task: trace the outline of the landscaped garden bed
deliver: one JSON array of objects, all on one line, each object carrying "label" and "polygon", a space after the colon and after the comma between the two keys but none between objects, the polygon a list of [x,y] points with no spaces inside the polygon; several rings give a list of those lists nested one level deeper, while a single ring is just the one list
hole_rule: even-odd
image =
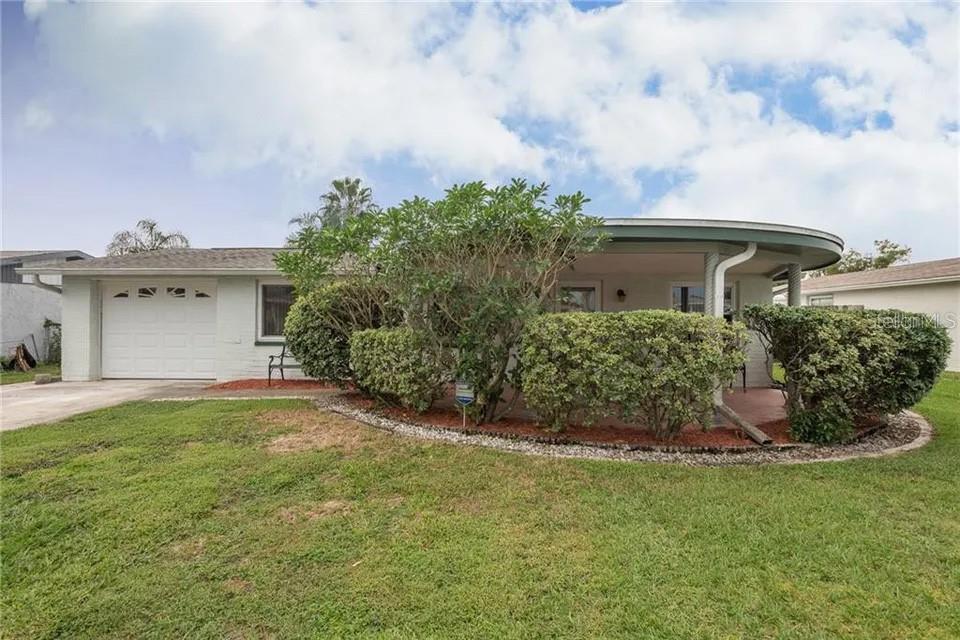
[{"label": "landscaped garden bed", "polygon": [[891,454],[919,447],[929,442],[932,432],[924,420],[915,414],[904,412],[882,421],[874,420],[859,425],[854,435],[840,443],[823,445],[795,442],[790,438],[788,421],[784,419],[760,425],[774,440],[773,445],[758,445],[731,426],[718,426],[706,431],[695,425],[687,425],[677,437],[669,441],[658,440],[650,431],[636,426],[596,425],[569,425],[561,432],[552,431],[529,419],[509,418],[490,424],[463,423],[462,416],[453,408],[435,407],[421,413],[398,407],[385,406],[354,392],[346,392],[318,401],[318,406],[382,429],[404,436],[472,445],[536,455],[648,462],[663,462],[702,466],[721,466],[735,464],[795,463],[838,460]]},{"label": "landscaped garden bed", "polygon": [[316,380],[275,380],[269,381],[265,379],[240,379],[211,385],[205,388],[212,391],[239,391],[269,389],[304,390],[330,390],[338,388],[335,384]]},{"label": "landscaped garden bed", "polygon": [[[562,271],[605,243],[601,221],[583,214],[584,197],[578,193],[546,201],[547,187],[518,181],[497,189],[478,183],[454,186],[440,200],[413,199],[387,211],[346,219],[342,225],[299,232],[290,243],[295,250],[277,255],[278,266],[299,291],[283,329],[287,345],[307,376],[334,382],[351,382],[356,395],[338,399],[340,409],[372,424],[428,437],[438,433],[480,439],[494,447],[509,441],[540,447],[579,447],[577,455],[609,450],[728,455],[746,452],[818,451],[821,457],[843,456],[849,447],[881,450],[914,442],[922,431],[903,412],[929,392],[945,366],[950,344],[945,329],[924,316],[893,311],[862,312],[756,305],[738,309],[732,322],[716,315],[652,309],[598,313],[564,312],[564,294],[557,287]],[[781,364],[783,394],[770,390],[752,415],[736,406],[743,398],[723,391],[747,368],[750,339],[759,340],[770,358]],[[450,404],[450,383],[455,379],[467,406],[459,411]],[[514,413],[514,399],[528,411]]]}]

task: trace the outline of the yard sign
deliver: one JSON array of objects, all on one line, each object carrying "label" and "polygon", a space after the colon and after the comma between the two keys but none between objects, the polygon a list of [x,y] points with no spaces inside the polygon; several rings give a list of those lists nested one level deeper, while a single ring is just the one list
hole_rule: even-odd
[{"label": "yard sign", "polygon": [[473,403],[475,398],[474,395],[474,391],[471,385],[467,382],[458,380],[456,383],[455,398],[457,403],[464,407]]},{"label": "yard sign", "polygon": [[458,380],[455,387],[455,400],[461,407],[463,419],[463,428],[466,429],[466,407],[474,402],[475,397],[473,387],[468,383],[466,381]]}]

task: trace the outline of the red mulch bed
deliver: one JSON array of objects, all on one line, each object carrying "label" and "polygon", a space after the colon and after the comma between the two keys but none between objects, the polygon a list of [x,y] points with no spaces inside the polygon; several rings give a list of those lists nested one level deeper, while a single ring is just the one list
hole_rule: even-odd
[{"label": "red mulch bed", "polygon": [[[602,425],[585,426],[581,425],[569,425],[561,434],[551,431],[533,421],[508,417],[493,424],[476,425],[467,420],[466,431],[522,439],[548,439],[556,442],[585,444],[622,445],[641,447],[728,448],[748,448],[758,446],[741,431],[733,427],[716,427],[705,432],[697,425],[687,425],[675,439],[668,441],[657,440],[650,432],[641,427]],[[460,411],[435,407],[422,414],[402,408],[380,406],[374,401],[351,392],[343,396],[346,401],[360,409],[375,411],[389,418],[459,431],[463,431],[463,420]],[[758,425],[778,444],[792,443],[784,426],[770,422],[775,428],[768,430],[766,425]]]},{"label": "red mulch bed", "polygon": [[318,390],[338,389],[335,385],[330,384],[313,380],[273,380],[268,387],[267,379],[242,379],[211,385],[205,389],[214,390],[250,390],[273,389]]},{"label": "red mulch bed", "polygon": [[[789,420],[785,418],[782,419],[757,425],[758,427],[772,438],[775,443],[788,442],[794,442],[789,435]],[[863,423],[856,426],[854,434],[850,440],[856,440],[874,431],[882,426],[882,420],[878,417],[864,419]]]}]

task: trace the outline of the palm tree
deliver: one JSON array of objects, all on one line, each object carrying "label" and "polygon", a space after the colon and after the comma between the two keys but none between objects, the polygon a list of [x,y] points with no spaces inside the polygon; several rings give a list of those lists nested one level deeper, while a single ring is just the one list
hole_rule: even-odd
[{"label": "palm tree", "polygon": [[346,219],[353,216],[360,216],[378,211],[379,207],[373,201],[371,188],[363,186],[360,178],[345,177],[341,179],[336,179],[331,182],[332,189],[320,197],[321,207],[315,211],[305,213],[290,220],[290,224],[298,225],[301,229],[311,227],[319,228],[326,227],[336,228],[342,226]]},{"label": "palm tree", "polygon": [[135,230],[126,230],[116,233],[106,249],[106,255],[111,256],[118,256],[127,254],[171,248],[182,248],[189,247],[189,240],[183,233],[176,231],[165,233],[159,230],[157,222],[151,219],[141,219],[136,225]]}]

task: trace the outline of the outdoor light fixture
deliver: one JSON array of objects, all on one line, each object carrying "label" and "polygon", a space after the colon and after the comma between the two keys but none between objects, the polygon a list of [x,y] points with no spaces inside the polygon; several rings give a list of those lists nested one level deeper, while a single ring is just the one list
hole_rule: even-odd
[{"label": "outdoor light fixture", "polygon": [[626,293],[623,289],[619,289],[616,291],[616,295],[619,302],[624,302],[626,297]]}]

